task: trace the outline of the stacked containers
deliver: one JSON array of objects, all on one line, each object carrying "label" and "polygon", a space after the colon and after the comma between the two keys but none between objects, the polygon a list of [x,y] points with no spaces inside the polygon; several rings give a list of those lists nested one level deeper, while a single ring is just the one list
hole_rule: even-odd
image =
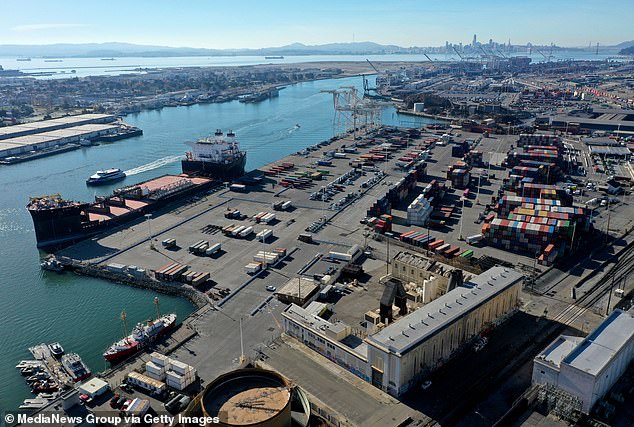
[{"label": "stacked containers", "polygon": [[168,369],[165,375],[166,385],[180,391],[182,391],[194,382],[196,377],[196,370],[191,366],[173,359],[169,359]]},{"label": "stacked containers", "polygon": [[421,194],[408,206],[407,211],[407,220],[409,224],[416,225],[424,225],[429,218],[433,209],[430,203],[424,196],[424,194]]}]

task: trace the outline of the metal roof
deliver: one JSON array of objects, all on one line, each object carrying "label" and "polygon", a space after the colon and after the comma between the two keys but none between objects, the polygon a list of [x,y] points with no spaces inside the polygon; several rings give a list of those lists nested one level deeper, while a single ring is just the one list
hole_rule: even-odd
[{"label": "metal roof", "polygon": [[523,276],[520,272],[508,268],[496,266],[473,278],[460,287],[454,289],[388,326],[376,334],[369,336],[366,340],[369,344],[385,348],[394,353],[403,354],[410,350],[504,290],[522,280]]},{"label": "metal roof", "polygon": [[561,335],[543,351],[535,359],[547,362],[559,368],[563,359],[584,339],[582,337],[578,337],[563,335]]},{"label": "metal roof", "polygon": [[620,350],[634,339],[634,314],[619,310],[615,310],[568,355],[564,359],[562,363],[595,376],[599,374],[610,362],[613,358]]}]

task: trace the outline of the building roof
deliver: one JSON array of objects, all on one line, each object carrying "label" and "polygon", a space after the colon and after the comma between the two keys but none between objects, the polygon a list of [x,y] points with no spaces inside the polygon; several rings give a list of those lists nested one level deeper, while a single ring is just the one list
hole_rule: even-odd
[{"label": "building roof", "polygon": [[546,362],[559,368],[563,359],[584,339],[582,337],[578,337],[563,335],[561,335],[536,357],[536,359]]},{"label": "building roof", "polygon": [[304,277],[300,277],[298,278],[293,278],[289,279],[287,283],[275,293],[279,295],[284,295],[294,297],[300,297],[300,286],[302,299],[312,294],[319,286],[313,279]]},{"label": "building roof", "polygon": [[596,376],[604,369],[621,349],[634,339],[634,314],[619,310],[615,310],[570,353],[562,362],[572,367]]},{"label": "building roof", "polygon": [[94,395],[98,393],[103,389],[109,386],[107,382],[97,377],[93,377],[88,381],[82,384],[79,388],[80,392],[83,392],[90,395]]},{"label": "building roof", "polygon": [[626,147],[620,146],[603,146],[591,145],[589,147],[592,154],[614,155],[621,156],[628,156],[633,153]]},{"label": "building roof", "polygon": [[454,289],[389,325],[379,332],[368,337],[366,341],[371,345],[383,347],[394,353],[403,354],[466,314],[509,287],[521,281],[524,276],[519,272],[508,268],[496,266],[473,278],[460,287]]}]

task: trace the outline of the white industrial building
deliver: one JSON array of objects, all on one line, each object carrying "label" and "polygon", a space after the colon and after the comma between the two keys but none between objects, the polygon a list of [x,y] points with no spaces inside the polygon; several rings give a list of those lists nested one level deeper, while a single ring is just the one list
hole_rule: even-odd
[{"label": "white industrial building", "polygon": [[493,267],[418,309],[406,315],[363,339],[351,333],[351,327],[341,322],[333,323],[320,318],[293,303],[282,313],[285,333],[297,339],[375,386],[396,396],[404,393],[416,385],[428,373],[439,366],[484,329],[502,321],[516,309],[523,275],[515,270],[502,267]]},{"label": "white industrial building", "polygon": [[556,387],[560,390],[581,400],[581,410],[585,413],[589,413],[594,404],[605,395],[627,368],[634,358],[634,314],[619,310],[615,310],[593,331],[585,339],[561,335],[534,359],[532,381],[536,384],[548,384]]}]

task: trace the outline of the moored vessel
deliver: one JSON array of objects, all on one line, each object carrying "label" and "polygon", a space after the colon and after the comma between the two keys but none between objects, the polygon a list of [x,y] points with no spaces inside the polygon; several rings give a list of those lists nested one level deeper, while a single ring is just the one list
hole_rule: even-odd
[{"label": "moored vessel", "polygon": [[64,354],[64,350],[60,343],[56,342],[48,345],[48,349],[49,349],[51,355],[57,359],[60,359]]},{"label": "moored vessel", "polygon": [[239,143],[235,137],[235,133],[229,131],[225,136],[219,128],[215,133],[213,137],[204,138],[194,142],[185,143],[191,147],[191,151],[186,154],[186,158],[181,162],[183,172],[187,174],[201,175],[226,180],[240,177],[245,174],[246,156],[246,151],[241,151]]},{"label": "moored vessel", "polygon": [[159,300],[155,297],[154,304],[156,305],[157,315],[156,319],[147,321],[146,323],[139,323],[133,328],[131,333],[127,336],[127,316],[124,310],[121,315],[126,336],[120,340],[114,343],[103,353],[103,357],[109,362],[114,364],[128,357],[149,346],[160,337],[170,332],[175,327],[177,315],[173,313],[160,316]]},{"label": "moored vessel", "polygon": [[61,357],[61,363],[65,371],[66,371],[73,381],[78,382],[83,380],[91,376],[91,372],[87,366],[84,363],[78,354],[74,353],[69,353],[71,354],[66,354]]}]

